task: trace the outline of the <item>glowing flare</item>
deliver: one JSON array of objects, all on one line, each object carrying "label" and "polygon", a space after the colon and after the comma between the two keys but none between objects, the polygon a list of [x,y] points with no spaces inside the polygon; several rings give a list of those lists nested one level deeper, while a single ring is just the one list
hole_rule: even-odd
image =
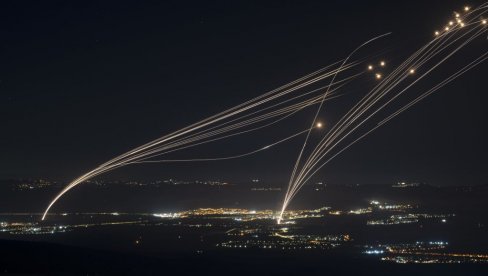
[{"label": "glowing flare", "polygon": [[382,77],[383,76],[379,73],[376,73],[375,75],[376,79],[381,79]]},{"label": "glowing flare", "polygon": [[317,128],[322,128],[323,124],[320,122],[319,121],[316,125]]},{"label": "glowing flare", "polygon": [[380,64],[380,66],[384,67],[386,64],[384,61],[381,61]]},{"label": "glowing flare", "polygon": [[435,31],[434,35],[435,33],[435,37],[436,36],[440,35],[440,32],[439,31]]},{"label": "glowing flare", "polygon": [[470,7],[469,6],[465,6],[464,9],[464,11],[469,11],[470,9]]},{"label": "glowing flare", "polygon": [[487,23],[487,20],[485,20],[487,19],[483,20],[480,22],[484,25],[488,24]]},{"label": "glowing flare", "polygon": [[368,68],[368,70],[371,70],[369,71],[373,70],[373,66],[371,65],[369,65]]},{"label": "glowing flare", "polygon": [[415,73],[415,69],[410,69],[409,72],[410,74],[414,74]]}]

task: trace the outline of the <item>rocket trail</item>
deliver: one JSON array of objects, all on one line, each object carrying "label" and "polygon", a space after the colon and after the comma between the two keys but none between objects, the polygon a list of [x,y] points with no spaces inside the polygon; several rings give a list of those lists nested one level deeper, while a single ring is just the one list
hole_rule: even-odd
[{"label": "rocket trail", "polygon": [[[394,102],[399,100],[404,94],[413,93],[411,88],[418,82],[440,66],[446,61],[481,35],[486,33],[486,21],[480,20],[487,10],[487,3],[483,5],[458,17],[457,24],[451,23],[452,27],[441,33],[435,31],[435,38],[413,54],[394,70],[345,114],[326,134],[313,150],[296,175],[292,174],[278,220],[278,224],[283,218],[283,214],[289,204],[306,182],[326,164],[342,152],[381,126],[437,90],[487,59],[483,55],[441,82],[432,89],[411,101],[384,119],[379,118],[378,113]],[[365,123],[375,119],[380,121],[371,129],[365,128]],[[353,142],[345,145],[340,144],[348,137],[353,138]],[[417,77],[415,73],[423,68],[425,72]],[[370,65],[367,69],[371,71],[374,67]],[[339,150],[334,154],[333,149]]]},{"label": "rocket trail", "polygon": [[[378,66],[366,63],[376,56],[369,55],[352,60],[364,46],[388,35],[388,33],[374,37],[353,50],[347,57],[238,105],[144,144],[103,163],[75,179],[62,189],[51,201],[41,217],[43,221],[55,203],[69,191],[84,182],[104,173],[130,165],[150,163],[189,162],[205,162],[243,158],[280,145],[292,139],[305,135],[305,139],[292,170],[277,221],[281,222],[288,206],[304,185],[323,167],[343,152],[373,132],[427,97],[488,59],[488,52],[484,52],[475,59],[460,68],[444,67],[443,71],[450,70],[454,72],[422,93],[416,86],[419,82],[426,79],[454,56],[473,44],[475,40],[487,33],[486,13],[488,12],[488,2],[473,9],[469,8],[462,13],[456,13],[456,17],[440,30],[434,32],[434,38],[419,48],[397,66],[384,71],[388,65],[383,59]],[[305,111],[313,113],[310,126],[305,129],[298,127],[291,131],[291,135],[280,138],[257,149],[239,154],[229,156],[206,158],[164,159],[167,154],[191,149],[198,146],[265,131]],[[348,94],[348,85],[362,80],[369,75],[374,76],[377,82],[371,89],[366,89],[357,102],[334,124],[309,148],[311,131],[322,126],[317,120],[323,109],[325,101],[330,101]],[[360,87],[368,87],[369,83]],[[473,52],[478,49],[470,48]]]},{"label": "rocket trail", "polygon": [[[236,155],[225,157],[207,158],[187,159],[165,160],[152,160],[135,162],[132,164],[151,163],[174,162],[190,162],[213,161],[218,161],[234,159],[240,158],[252,155],[259,152],[269,149],[277,145],[292,139],[301,135],[309,131],[309,128],[299,132],[280,140],[267,145],[255,150],[248,152]],[[318,128],[318,126],[315,126],[311,129]]]},{"label": "rocket trail", "polygon": [[[264,129],[290,117],[305,109],[316,104],[323,99],[322,94],[323,89],[328,88],[333,92],[337,91],[349,82],[362,74],[355,69],[362,61],[353,61],[339,67],[337,62],[289,83],[237,106],[203,120],[199,122],[152,141],[114,158],[102,164],[72,181],[52,200],[42,216],[43,221],[50,209],[63,195],[81,183],[106,172],[132,164],[145,161],[146,162],[155,157],[207,143],[213,142]],[[317,88],[308,89],[314,85],[319,85],[339,71],[347,72],[347,76],[332,85],[322,85]],[[338,96],[331,93],[325,100],[331,100]]]},{"label": "rocket trail", "polygon": [[[310,136],[310,130],[307,135],[303,144],[292,172],[286,193],[288,194],[290,189],[292,186],[292,182],[295,176],[297,169],[299,165],[304,151]],[[311,126],[313,127],[319,115],[323,105],[324,101],[328,95],[330,91],[330,87],[334,82],[336,77],[339,72],[336,72],[332,78],[329,86],[323,95],[323,97],[312,121]],[[351,58],[351,56],[364,46],[378,39],[390,34],[392,33],[387,33],[375,37],[365,42],[358,47],[347,56],[342,63],[340,67],[344,66],[347,61]],[[280,212],[282,213],[285,211],[283,210]],[[278,222],[281,220],[279,218]]]}]

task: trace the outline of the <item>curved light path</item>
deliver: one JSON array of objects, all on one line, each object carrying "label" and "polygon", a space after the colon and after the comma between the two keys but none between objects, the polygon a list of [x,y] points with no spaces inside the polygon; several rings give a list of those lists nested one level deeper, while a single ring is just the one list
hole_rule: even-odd
[{"label": "curved light path", "polygon": [[[373,38],[359,46],[345,58],[236,106],[142,145],[118,156],[102,164],[73,180],[54,197],[44,212],[42,218],[44,220],[55,203],[70,190],[84,182],[97,176],[128,165],[150,163],[219,161],[241,158],[259,153],[305,134],[305,140],[300,150],[291,174],[281,209],[277,218],[278,224],[284,219],[283,215],[292,200],[300,190],[319,170],[344,151],[422,100],[483,62],[488,58],[488,52],[484,52],[472,61],[459,68],[443,66],[443,72],[449,70],[453,73],[422,93],[415,85],[427,77],[482,35],[486,34],[487,27],[486,16],[488,7],[486,3],[475,9],[466,8],[465,12],[461,14],[457,13],[455,18],[445,26],[443,31],[436,31],[433,39],[420,48],[387,74],[372,70],[374,66],[365,64],[372,56],[365,57],[350,61],[355,54],[366,45],[389,34],[384,34]],[[294,130],[288,136],[277,139],[263,147],[247,152],[230,156],[208,158],[164,159],[164,155],[171,153],[190,149],[197,146],[266,130],[302,112],[314,112],[310,127],[304,130]],[[311,131],[322,126],[317,120],[323,109],[325,102],[348,94],[347,86],[362,79],[361,77],[374,72],[378,83],[355,103],[338,121],[327,130],[313,147],[308,147]],[[381,61],[380,66],[384,67],[385,63]]]},{"label": "curved light path", "polygon": [[[212,142],[226,139],[267,128],[323,101],[322,90],[327,89],[332,92],[324,100],[330,100],[339,96],[336,92],[348,83],[365,73],[356,69],[363,61],[353,61],[344,65],[344,61],[339,61],[280,87],[237,106],[184,128],[145,144],[112,159],[102,164],[72,181],[65,188],[54,197],[43,214],[42,220],[44,220],[52,206],[66,193],[78,185],[96,176],[124,166],[139,163],[148,163],[154,158],[173,152]],[[324,85],[323,81],[328,79],[339,71],[347,72],[347,76],[332,85]]]},{"label": "curved light path", "polygon": [[[482,19],[488,10],[486,3],[475,9],[467,12],[463,15],[457,15],[456,23],[450,22],[443,33],[436,32],[436,37],[409,57],[394,70],[344,115],[324,136],[311,151],[307,159],[296,174],[292,174],[280,213],[277,219],[279,224],[283,218],[283,214],[291,201],[305,184],[325,165],[345,150],[412,106],[433,93],[445,85],[486,60],[486,52],[470,63],[436,85],[431,89],[412,100],[407,100],[406,105],[401,102],[406,100],[401,96],[417,93],[412,87],[476,39],[486,33],[486,20]],[[379,112],[393,104],[401,104],[400,108],[383,118]],[[353,140],[350,144],[346,142],[348,138]],[[416,75],[422,70],[422,74]]]}]

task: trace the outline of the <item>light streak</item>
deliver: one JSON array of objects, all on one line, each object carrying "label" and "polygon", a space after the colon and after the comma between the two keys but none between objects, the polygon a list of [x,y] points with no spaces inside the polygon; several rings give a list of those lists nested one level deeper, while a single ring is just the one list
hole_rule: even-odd
[{"label": "light streak", "polygon": [[[143,145],[110,160],[70,182],[63,190],[54,197],[43,214],[42,219],[44,220],[50,209],[64,194],[78,185],[96,176],[127,165],[144,161],[165,154],[203,144],[233,137],[265,128],[281,121],[310,106],[335,98],[334,92],[351,80],[357,77],[362,73],[354,73],[334,83],[307,91],[302,91],[312,85],[328,79],[341,71],[351,72],[361,61],[347,62],[339,61],[262,95],[237,106]],[[322,94],[324,88],[331,92],[326,98]]]},{"label": "light streak", "polygon": [[[465,32],[461,33],[458,28],[445,28],[452,31],[439,37],[440,33],[436,32],[436,38],[413,54],[395,70],[391,73],[372,90],[341,119],[329,131],[313,150],[297,174],[292,176],[290,183],[281,208],[282,212],[278,219],[278,224],[283,218],[283,213],[294,197],[307,181],[325,165],[345,150],[362,139],[381,126],[427,96],[433,93],[448,83],[486,60],[485,54],[452,75],[420,96],[416,98],[368,130],[360,134],[361,126],[364,130],[363,125],[400,96],[406,93],[409,89],[469,43],[486,31],[476,29],[475,23],[479,22],[475,18],[485,13],[487,5],[485,4],[465,15],[463,26],[474,26]],[[415,69],[423,66],[431,66],[425,73],[406,84],[406,88],[400,86],[405,83],[407,75],[415,74]],[[347,137],[355,134],[360,136],[344,146],[340,146]],[[439,58],[433,65],[428,65],[429,62]],[[383,76],[377,74],[375,78],[379,79]],[[336,153],[332,152],[333,149],[339,149]],[[455,25],[451,21],[449,25]]]},{"label": "light streak", "polygon": [[[350,61],[351,57],[360,49],[371,42],[388,35],[389,33],[375,37],[359,46],[344,59],[295,80],[236,106],[142,145],[116,157],[98,166],[75,179],[60,191],[49,204],[42,216],[43,221],[52,207],[63,195],[78,185],[103,173],[132,164],[170,162],[216,161],[246,157],[266,150],[306,133],[306,137],[292,171],[278,220],[280,223],[287,207],[303,186],[325,165],[347,149],[398,115],[487,59],[488,53],[485,53],[447,78],[405,104],[400,102],[400,108],[386,115],[378,113],[394,102],[400,101],[400,97],[410,93],[412,87],[464,47],[486,32],[484,15],[487,11],[488,6],[486,3],[476,8],[465,7],[463,15],[455,13],[456,23],[449,21],[443,32],[435,31],[435,37],[416,51],[390,72],[376,72],[374,75],[378,82],[335,124],[330,127],[308,155],[304,157],[306,147],[312,130],[323,128],[323,123],[317,121],[325,101],[329,101],[344,93],[338,94],[350,81],[355,81],[365,72],[356,68],[366,66],[367,71],[372,71],[375,66],[365,64],[366,58]],[[317,107],[309,128],[300,131],[294,130],[294,134],[274,141],[254,150],[236,155],[210,158],[168,159],[156,159],[159,157],[171,153],[245,134],[250,134],[276,125],[302,111]],[[378,65],[385,68],[386,62],[381,60]],[[346,75],[336,80],[338,75]],[[415,74],[417,70],[423,74]]]}]

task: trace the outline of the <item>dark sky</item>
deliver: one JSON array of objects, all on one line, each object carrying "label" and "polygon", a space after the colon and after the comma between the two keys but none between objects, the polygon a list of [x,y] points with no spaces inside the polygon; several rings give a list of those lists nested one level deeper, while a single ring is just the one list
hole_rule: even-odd
[{"label": "dark sky", "polygon": [[[242,102],[344,57],[359,44],[376,35],[390,31],[394,32],[387,42],[391,60],[412,52],[431,39],[433,31],[465,3],[456,1],[265,1],[66,1],[2,1],[0,5],[0,178],[40,177],[61,180],[68,180],[127,150]],[[487,110],[486,75],[488,67],[485,63],[456,81],[350,149],[321,171],[317,178],[335,184],[376,183],[389,183],[401,180],[425,182],[436,185],[487,184]],[[279,149],[246,159],[208,164],[161,164],[123,168],[108,174],[107,178],[136,179],[176,178],[183,179],[221,179],[233,181],[244,181],[257,177],[273,183],[287,181],[301,141],[283,144]],[[477,45],[486,48],[486,41]]]}]

